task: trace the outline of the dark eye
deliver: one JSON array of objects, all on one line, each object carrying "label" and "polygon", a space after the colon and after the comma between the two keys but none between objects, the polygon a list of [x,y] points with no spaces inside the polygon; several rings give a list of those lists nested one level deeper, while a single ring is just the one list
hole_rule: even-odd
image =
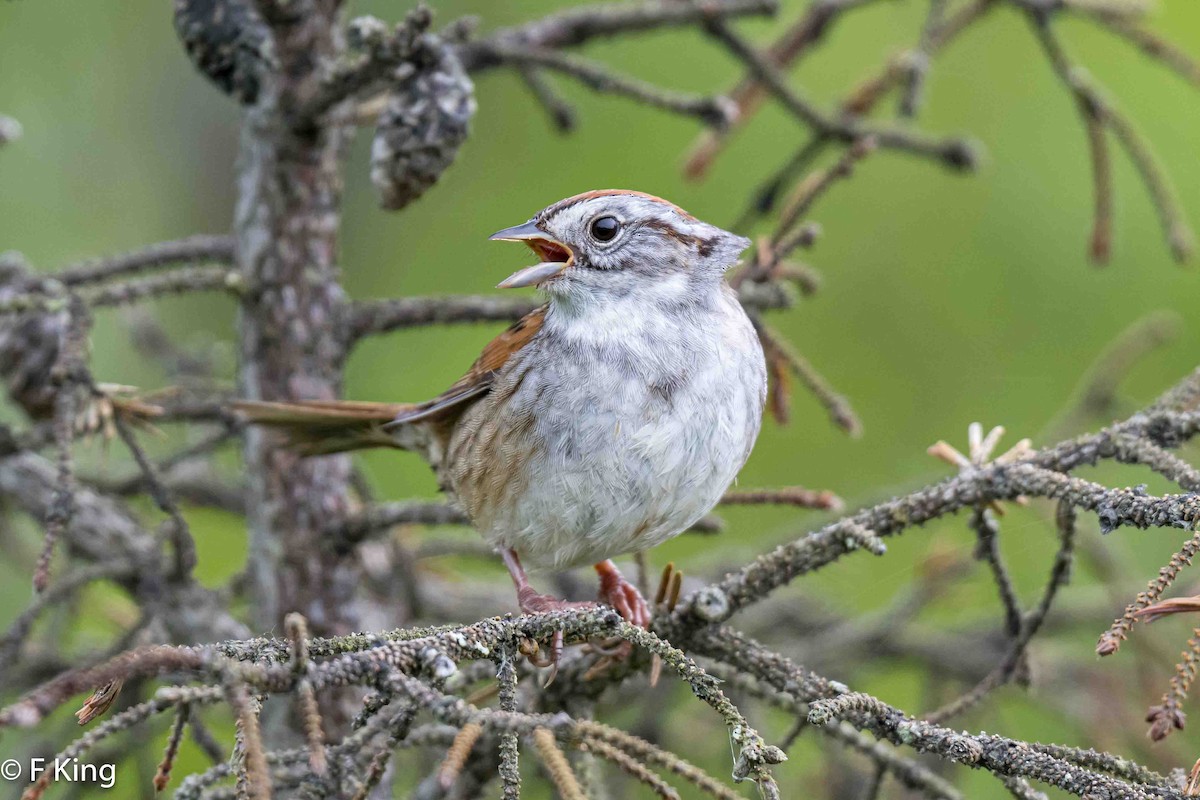
[{"label": "dark eye", "polygon": [[609,216],[603,216],[596,219],[591,223],[590,230],[591,236],[595,239],[602,242],[607,242],[613,240],[617,235],[621,227],[619,222],[615,217]]}]

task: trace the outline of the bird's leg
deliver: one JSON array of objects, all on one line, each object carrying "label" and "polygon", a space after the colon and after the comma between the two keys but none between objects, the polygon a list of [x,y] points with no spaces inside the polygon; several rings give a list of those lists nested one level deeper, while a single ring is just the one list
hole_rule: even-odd
[{"label": "bird's leg", "polygon": [[518,600],[521,611],[528,614],[548,612],[570,608],[592,605],[587,603],[575,603],[557,598],[551,595],[539,593],[532,587],[516,552],[511,547],[500,550],[501,557],[509,572],[517,591]]},{"label": "bird's leg", "polygon": [[614,608],[626,621],[638,627],[648,628],[650,623],[650,613],[648,605],[634,584],[626,580],[611,560],[606,560],[593,565],[600,578],[600,599]]},{"label": "bird's leg", "polygon": [[[523,613],[543,613],[572,608],[591,607],[593,603],[571,602],[537,592],[531,585],[515,550],[511,548],[502,548],[499,553],[510,574],[517,591],[519,607]],[[540,662],[530,658],[531,663],[539,667],[549,666],[557,669],[558,661],[564,646],[564,633],[559,629],[552,638],[550,657],[545,661]]]}]

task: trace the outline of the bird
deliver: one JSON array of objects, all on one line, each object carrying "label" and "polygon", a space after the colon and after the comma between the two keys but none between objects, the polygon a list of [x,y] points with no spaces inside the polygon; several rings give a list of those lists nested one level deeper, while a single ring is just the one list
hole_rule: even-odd
[{"label": "bird", "polygon": [[526,244],[539,261],[499,282],[498,288],[537,287],[547,300],[492,340],[464,376],[435,398],[414,404],[343,401],[238,402],[237,409],[247,422],[282,429],[289,447],[311,456],[379,446],[417,452],[433,467],[441,489],[454,500],[507,566],[523,613],[545,612],[578,605],[535,590],[526,571],[558,571],[592,563],[599,577],[599,598],[635,626],[648,627],[651,615],[644,598],[611,561],[616,556],[647,550],[687,530],[716,505],[749,457],[759,432],[767,390],[767,365],[756,330],[725,277],[751,241],[700,220],[665,199],[634,190],[593,190],[556,202],[523,223],[494,233],[489,239]]}]

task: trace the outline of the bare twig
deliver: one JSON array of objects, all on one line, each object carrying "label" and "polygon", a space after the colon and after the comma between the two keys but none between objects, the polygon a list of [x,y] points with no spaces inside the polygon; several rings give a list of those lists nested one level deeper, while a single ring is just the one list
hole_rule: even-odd
[{"label": "bare twig", "polygon": [[836,392],[811,364],[787,345],[782,338],[760,321],[755,320],[755,326],[763,343],[769,362],[774,358],[782,361],[788,368],[809,390],[826,409],[833,423],[853,437],[861,436],[862,425],[846,398]]},{"label": "bare twig", "polygon": [[105,258],[91,260],[66,266],[54,276],[66,286],[80,286],[97,283],[161,268],[205,264],[232,265],[234,258],[234,242],[232,237],[227,235],[197,235],[178,240],[158,243],[130,252]]},{"label": "bare twig", "polygon": [[1200,87],[1200,62],[1182,49],[1123,15],[1085,9],[1087,18],[1096,22],[1140,49],[1145,53],[1171,69],[1194,86]]},{"label": "bare twig", "polygon": [[721,505],[761,505],[768,504],[789,505],[805,508],[837,511],[842,509],[844,503],[837,495],[827,490],[812,490],[801,487],[789,487],[778,490],[740,490],[727,492],[720,500]]},{"label": "bare twig", "polygon": [[930,67],[930,53],[935,33],[942,24],[947,4],[946,0],[930,0],[927,13],[916,48],[908,53],[905,60],[908,72],[898,110],[902,117],[915,118],[922,103],[927,74]]},{"label": "bare twig", "polygon": [[157,791],[163,791],[169,783],[172,771],[189,718],[191,707],[190,703],[183,703],[178,706],[167,744],[153,780],[153,785]]},{"label": "bare twig", "polygon": [[441,298],[406,298],[391,300],[358,302],[352,309],[350,324],[350,336],[356,339],[364,336],[384,333],[409,327],[436,324],[469,323],[496,321],[515,321],[537,307],[539,303],[535,299],[489,296],[454,296]]},{"label": "bare twig", "polygon": [[819,136],[837,141],[850,143],[870,137],[882,148],[894,149],[933,159],[952,169],[972,169],[976,162],[973,144],[961,139],[932,139],[904,129],[870,125],[854,119],[840,119],[827,115],[789,84],[775,67],[727,26],[715,21],[707,26],[710,33],[729,49],[732,54],[747,65],[755,76],[787,110]]},{"label": "bare twig", "polygon": [[557,95],[543,71],[533,67],[518,65],[517,72],[535,99],[545,111],[553,127],[560,133],[570,133],[577,125],[575,109]]},{"label": "bare twig", "polygon": [[710,20],[737,16],[771,14],[777,9],[775,0],[716,0],[699,3],[682,3],[675,0],[649,0],[645,2],[601,4],[569,9],[520,26],[500,30],[488,37],[462,46],[458,55],[465,66],[473,71],[495,68],[502,63],[492,55],[491,47],[496,43],[542,49],[574,47],[595,39],[664,28],[694,25]]},{"label": "bare twig", "polygon": [[495,44],[490,55],[502,64],[542,68],[577,80],[594,91],[624,96],[643,104],[665,111],[695,117],[708,125],[719,127],[726,125],[732,117],[732,109],[725,99],[692,95],[665,90],[648,83],[618,74],[606,67],[575,56],[548,50],[530,49],[525,46],[510,46]]},{"label": "bare twig", "polygon": [[1048,17],[1036,11],[1030,11],[1030,22],[1045,53],[1060,80],[1074,95],[1087,125],[1096,185],[1096,217],[1091,249],[1097,261],[1103,261],[1108,252],[1108,230],[1110,226],[1111,200],[1108,195],[1111,191],[1107,151],[1099,127],[1101,123],[1112,131],[1139,173],[1157,210],[1170,248],[1177,261],[1187,261],[1194,247],[1194,235],[1181,210],[1167,174],[1158,163],[1148,143],[1126,116],[1105,99],[1083,72],[1071,64]]}]

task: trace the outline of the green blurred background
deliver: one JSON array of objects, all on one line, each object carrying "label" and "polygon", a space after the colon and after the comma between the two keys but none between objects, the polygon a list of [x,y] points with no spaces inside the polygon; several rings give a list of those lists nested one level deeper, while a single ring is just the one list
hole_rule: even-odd
[{"label": "green blurred background", "polygon": [[[1092,202],[1087,151],[1073,101],[1056,82],[1020,15],[1002,7],[951,47],[933,66],[922,129],[972,135],[987,147],[980,172],[965,176],[901,154],[877,153],[819,203],[812,215],[825,232],[807,259],[825,276],[819,294],[770,319],[857,407],[866,435],[854,441],[829,426],[819,406],[799,389],[791,426],[767,425],[740,482],[745,487],[794,483],[833,489],[853,507],[938,479],[949,469],[924,453],[937,438],[964,445],[969,421],[1006,425],[1008,442],[1046,430],[1105,343],[1151,311],[1174,310],[1184,320],[1176,341],[1139,362],[1123,388],[1131,410],[1197,365],[1197,274],[1172,263],[1144,189],[1115,145],[1117,200],[1113,261],[1099,270],[1084,258]],[[173,33],[169,3],[18,0],[0,4],[0,111],[21,121],[25,137],[0,151],[0,249],[20,249],[39,269],[197,232],[225,232],[231,223],[239,111],[191,69]],[[805,133],[779,109],[770,106],[736,137],[704,183],[685,182],[678,167],[698,125],[558,81],[580,112],[577,133],[558,136],[513,73],[498,71],[479,77],[473,135],[437,188],[400,215],[378,210],[367,176],[370,131],[361,131],[347,155],[342,256],[346,286],[355,298],[484,291],[525,262],[520,252],[485,241],[491,231],[519,222],[556,199],[592,188],[635,188],[664,196],[715,224],[733,224],[753,188],[799,146]],[[1200,221],[1200,94],[1185,82],[1084,21],[1062,25],[1068,47],[1150,137],[1192,221]],[[1125,686],[1132,700],[1071,718],[1063,696],[1008,688],[961,724],[1025,738],[1114,747],[1162,766],[1190,765],[1200,739],[1185,733],[1152,750],[1143,740],[1139,710],[1156,701],[1169,676],[1169,661]],[[348,364],[347,396],[360,399],[422,399],[454,381],[498,326],[428,328],[370,340]],[[846,16],[793,76],[813,97],[831,103],[916,38],[926,9],[920,2],[883,2]],[[780,595],[779,604],[798,590],[847,612],[878,608],[919,575],[914,566],[931,552],[970,553],[973,537],[959,520],[908,532],[883,559],[852,557]],[[741,75],[738,66],[699,32],[680,31],[588,46],[586,54],[664,86],[703,92],[726,89]],[[732,510],[721,538],[682,537],[651,555],[656,566],[672,558],[694,577],[708,577],[821,523],[813,511]],[[1035,674],[1052,675],[1065,663],[1090,662],[1094,639],[1180,542],[1169,532],[1119,531],[1102,542],[1128,574],[1105,612],[1080,632],[1034,644]],[[1037,503],[1006,518],[1001,540],[1027,598],[1035,595],[1053,549],[1052,506]],[[243,567],[244,535],[239,521],[210,511],[190,515],[200,547],[201,575],[216,586]],[[225,298],[158,302],[161,318],[182,342],[230,341],[234,307]],[[164,376],[130,356],[115,312],[101,312],[93,340],[98,379],[154,388]],[[929,707],[928,678],[901,663],[846,665],[855,684],[913,712]],[[728,752],[716,722],[680,701],[677,749],[724,776]],[[1000,618],[992,587],[981,571],[931,613],[932,622],[950,626]],[[434,481],[415,459],[387,454],[366,459],[382,497],[433,496]],[[561,1],[434,2],[440,21],[478,13],[484,29],[526,20],[563,6]],[[1200,54],[1200,4],[1166,0],[1151,14],[1152,25],[1189,53]],[[27,554],[0,559],[0,624],[7,624],[30,599]],[[804,738],[780,774],[791,786],[831,784],[829,767]],[[350,12],[398,20],[409,3],[350,2]],[[780,20],[738,24],[763,40],[804,6],[787,0]],[[1002,797],[1001,786],[983,773],[964,776],[969,797]],[[1157,633],[1168,656],[1187,638],[1186,621],[1171,620]],[[1066,599],[1109,597],[1083,567]],[[1098,681],[1113,681],[1135,656],[1094,665]],[[125,774],[111,797],[137,796],[149,779]],[[1087,474],[1122,483],[1145,479],[1110,469]],[[788,722],[768,716],[763,727],[778,737]],[[1082,535],[1098,538],[1095,520],[1086,518]]]}]

